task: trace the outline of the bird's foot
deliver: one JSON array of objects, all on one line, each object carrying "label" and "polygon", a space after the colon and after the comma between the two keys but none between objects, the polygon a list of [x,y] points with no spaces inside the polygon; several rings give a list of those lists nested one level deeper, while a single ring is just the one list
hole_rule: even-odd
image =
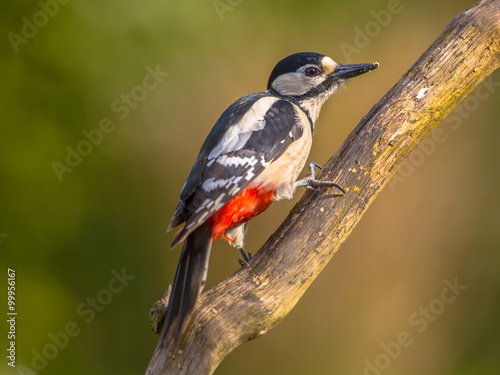
[{"label": "bird's foot", "polygon": [[249,266],[247,262],[251,259],[253,255],[249,252],[247,253],[244,249],[243,247],[238,247],[238,251],[239,250],[241,254],[243,259],[239,258],[238,261],[239,263],[242,267]]},{"label": "bird's foot", "polygon": [[313,162],[308,165],[310,173],[308,176],[303,179],[296,181],[296,186],[303,186],[309,189],[315,191],[319,191],[315,188],[322,187],[335,187],[340,190],[344,195],[345,193],[343,188],[337,184],[331,181],[322,181],[316,179],[316,173],[315,168],[323,169],[319,164]]}]

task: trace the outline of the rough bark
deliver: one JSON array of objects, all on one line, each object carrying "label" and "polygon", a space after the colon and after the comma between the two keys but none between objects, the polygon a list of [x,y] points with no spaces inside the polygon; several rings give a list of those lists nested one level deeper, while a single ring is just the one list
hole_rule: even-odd
[{"label": "rough bark", "polygon": [[290,311],[348,236],[372,201],[418,143],[435,128],[438,123],[486,77],[500,65],[500,0],[486,0],[479,3],[459,15],[451,22],[440,36],[398,82],[370,111],[356,127],[333,157],[327,163],[318,178],[337,182],[346,189],[345,196],[330,199],[335,190],[306,193],[279,228],[245,267],[201,296],[185,335],[176,347],[169,336],[163,344],[159,342],[146,373],[151,374],[211,374],[228,353],[241,344],[262,335],[278,324]]}]

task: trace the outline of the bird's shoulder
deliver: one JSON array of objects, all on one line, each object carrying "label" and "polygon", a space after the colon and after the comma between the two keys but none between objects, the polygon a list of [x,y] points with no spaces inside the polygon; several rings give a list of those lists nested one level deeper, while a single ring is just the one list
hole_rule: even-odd
[{"label": "bird's shoulder", "polygon": [[217,151],[217,146],[221,146],[228,145],[237,138],[241,138],[242,134],[248,135],[263,130],[264,126],[282,128],[296,125],[297,112],[301,109],[292,102],[284,98],[280,98],[268,91],[266,92],[248,94],[242,97],[233,103],[224,111],[215,124],[205,140],[200,151],[199,158],[205,155],[213,155]]}]

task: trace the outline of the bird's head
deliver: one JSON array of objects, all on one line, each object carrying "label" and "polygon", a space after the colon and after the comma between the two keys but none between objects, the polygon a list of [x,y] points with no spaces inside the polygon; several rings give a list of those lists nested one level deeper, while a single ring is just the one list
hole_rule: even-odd
[{"label": "bird's head", "polygon": [[343,65],[336,62],[329,57],[322,54],[307,52],[293,54],[287,57],[277,63],[272,72],[269,79],[267,89],[275,95],[292,99],[300,105],[302,109],[306,110],[314,122],[317,118],[322,105],[328,98],[332,94],[348,79],[362,74],[377,68],[380,64],[376,63]]}]

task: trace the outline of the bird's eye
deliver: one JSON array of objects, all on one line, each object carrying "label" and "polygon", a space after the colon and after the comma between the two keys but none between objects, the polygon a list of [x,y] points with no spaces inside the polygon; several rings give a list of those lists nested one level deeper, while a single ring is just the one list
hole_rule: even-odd
[{"label": "bird's eye", "polygon": [[305,74],[310,77],[314,77],[318,75],[319,74],[319,70],[317,68],[313,67],[310,67],[305,70]]}]

